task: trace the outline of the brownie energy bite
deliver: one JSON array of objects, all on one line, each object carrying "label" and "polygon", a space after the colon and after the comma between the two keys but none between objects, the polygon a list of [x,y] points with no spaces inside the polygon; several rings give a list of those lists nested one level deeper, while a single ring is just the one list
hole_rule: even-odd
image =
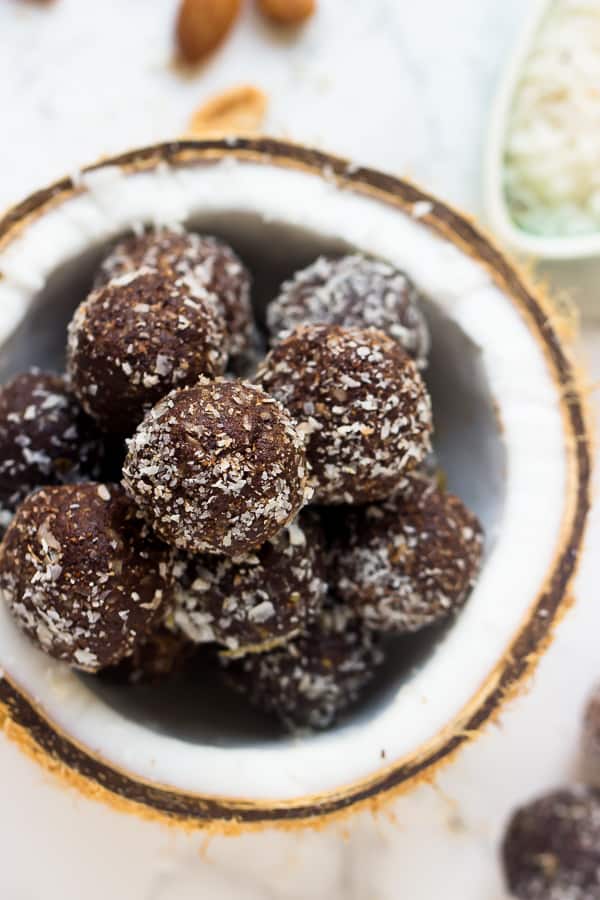
[{"label": "brownie energy bite", "polygon": [[267,323],[273,340],[281,339],[300,324],[321,323],[360,328],[376,328],[397,340],[421,368],[425,367],[430,344],[428,327],[420,307],[420,294],[407,276],[388,263],[369,259],[358,254],[337,258],[321,257],[284,283],[278,296],[267,308]]},{"label": "brownie energy bite", "polygon": [[131,434],[146,412],[172,388],[192,383],[201,375],[218,376],[225,370],[227,359],[225,348],[225,323],[213,302],[197,289],[193,279],[183,276],[174,281],[157,272],[141,269],[112,280],[91,294],[78,308],[69,327],[68,358],[67,365],[71,386],[86,411],[107,431]]},{"label": "brownie energy bite", "polygon": [[414,363],[397,341],[378,331],[326,325],[301,326],[274,347],[259,368],[256,378],[257,383],[286,407],[308,439],[307,451],[315,485],[315,501],[323,504],[362,503],[387,497],[392,493],[405,473],[422,461],[429,452],[432,427],[431,402],[424,383]]},{"label": "brownie energy bite", "polygon": [[195,642],[216,641],[235,653],[262,651],[290,639],[308,626],[320,614],[326,592],[324,536],[315,518],[308,513],[301,513],[298,519],[254,551],[241,557],[202,556],[189,558],[176,590],[175,623]]},{"label": "brownie energy bite", "polygon": [[172,227],[146,231],[143,235],[130,236],[117,244],[102,264],[95,280],[95,287],[101,287],[114,278],[145,268],[156,271],[168,280],[174,281],[181,277],[193,278],[196,292],[215,303],[223,315],[226,325],[228,354],[235,357],[248,351],[252,341],[254,330],[253,315],[250,298],[251,280],[250,274],[232,248],[215,238]]},{"label": "brownie energy bite", "polygon": [[17,623],[48,654],[77,668],[92,672],[119,662],[134,650],[173,600],[173,553],[152,536],[120,486],[89,483],[45,488],[29,496],[19,509],[5,536],[0,553],[0,588]]},{"label": "brownie energy bite", "polygon": [[191,553],[212,553],[238,556],[257,548],[288,524],[312,495],[303,437],[284,408],[257,387],[240,382],[201,379],[195,386],[172,392],[150,412],[129,443],[129,450],[124,469],[124,485],[148,522],[166,542]]},{"label": "brownie energy bite", "polygon": [[102,455],[100,436],[92,420],[87,417],[77,400],[69,393],[64,377],[34,370],[18,375],[0,388],[0,511],[6,518],[31,491],[41,486],[79,481],[97,475]]}]

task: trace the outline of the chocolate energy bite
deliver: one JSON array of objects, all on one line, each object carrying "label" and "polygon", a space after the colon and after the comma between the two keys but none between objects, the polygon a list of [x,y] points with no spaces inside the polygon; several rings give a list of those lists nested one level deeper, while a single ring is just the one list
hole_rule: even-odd
[{"label": "chocolate energy bite", "polygon": [[274,347],[259,368],[256,379],[258,384],[287,408],[308,438],[307,452],[315,484],[315,501],[323,504],[362,503],[387,497],[395,488],[405,473],[422,461],[429,451],[432,428],[431,402],[423,381],[414,363],[397,341],[378,331],[326,325],[301,326]]},{"label": "chocolate energy bite", "polygon": [[351,255],[336,259],[321,257],[283,284],[279,295],[267,308],[267,323],[273,340],[282,339],[299,324],[320,323],[339,325],[344,327],[375,328],[396,339],[416,362],[419,368],[425,368],[430,344],[428,327],[420,307],[420,294],[408,277],[388,263],[369,259],[359,255]]},{"label": "chocolate energy bite", "polygon": [[600,791],[580,786],[555,791],[522,808],[516,812],[508,826],[502,850],[504,866],[508,886],[516,900],[600,900]]},{"label": "chocolate energy bite", "polygon": [[462,607],[474,585],[481,563],[483,544],[482,528],[476,517],[453,495],[440,490],[429,475],[415,473],[407,476],[395,496],[382,503],[348,511],[343,529],[334,542],[329,577],[333,588],[371,628],[387,632],[413,632],[444,619]]},{"label": "chocolate energy bite", "polygon": [[223,660],[226,680],[235,690],[247,695],[252,705],[279,718],[288,730],[293,732],[303,729],[324,729],[330,726],[341,712],[355,703],[383,661],[383,654],[374,635],[342,605],[325,610],[320,619],[301,636],[284,646],[263,654],[250,654],[237,661]]},{"label": "chocolate energy bite", "polygon": [[191,276],[182,276],[173,281],[156,272],[142,269],[114,279],[93,293],[80,305],[69,327],[68,372],[72,388],[86,411],[108,431],[130,434],[152,406],[174,387],[192,383],[201,375],[217,376],[223,373],[227,362],[224,321],[214,304]]},{"label": "chocolate energy bite", "polygon": [[148,231],[141,235],[130,236],[117,244],[102,264],[95,281],[95,286],[99,287],[116,277],[144,268],[157,271],[172,282],[180,277],[193,277],[197,292],[218,305],[226,324],[228,353],[233,357],[245,354],[251,344],[254,331],[254,321],[250,298],[251,284],[250,274],[231,247],[213,237],[187,232],[183,229],[171,227]]},{"label": "chocolate energy bite", "polygon": [[201,379],[196,385],[171,393],[150,412],[129,443],[129,450],[124,469],[124,485],[148,522],[165,541],[191,553],[213,553],[239,556],[260,546],[290,522],[311,497],[304,440],[291,418],[282,406],[255,386],[239,382]]},{"label": "chocolate energy bite", "polygon": [[315,519],[308,514],[301,513],[298,519],[254,551],[242,557],[201,556],[189,558],[176,590],[175,623],[195,642],[217,641],[234,653],[259,652],[286,641],[296,635],[319,615],[326,593],[324,536]]},{"label": "chocolate energy bite", "polygon": [[173,599],[173,552],[153,538],[148,529],[137,517],[135,509],[120,486],[89,483],[45,488],[29,496],[20,507],[6,534],[0,550],[0,588],[18,625],[48,654],[77,668],[91,672],[117,663],[133,652]]},{"label": "chocolate energy bite", "polygon": [[96,476],[102,459],[102,444],[95,425],[85,414],[75,397],[69,393],[64,377],[34,369],[16,376],[0,389],[0,513],[4,519],[8,519],[19,503],[33,490],[40,486],[72,482]]}]

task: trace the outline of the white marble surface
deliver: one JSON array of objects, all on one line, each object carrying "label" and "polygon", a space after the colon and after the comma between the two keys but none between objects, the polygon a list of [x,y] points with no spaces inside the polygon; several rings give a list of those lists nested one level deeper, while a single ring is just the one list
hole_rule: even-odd
[{"label": "white marble surface", "polygon": [[[194,106],[213,92],[244,80],[261,85],[271,96],[270,129],[418,179],[429,188],[475,213],[480,211],[480,162],[486,119],[503,60],[526,6],[523,0],[422,0],[411,4],[393,0],[321,0],[321,14],[296,41],[288,40],[265,28],[249,9],[228,45],[204,70],[184,80],[169,67],[171,28],[176,0],[105,0],[101,3],[61,0],[48,10],[12,0],[0,3],[0,207],[98,155],[179,134]],[[575,770],[579,715],[587,692],[600,674],[597,646],[600,618],[596,587],[600,546],[600,510],[596,509],[578,582],[578,604],[565,620],[528,693],[431,785],[398,800],[377,820],[363,814],[318,833],[287,834],[272,832],[227,839],[182,834],[116,814],[63,789],[0,737],[0,895],[7,900],[195,900],[200,896],[218,900],[391,900],[504,900],[496,856],[497,844],[509,809],[529,795],[565,779]],[[588,326],[582,352],[591,357],[594,378],[600,378],[600,332]]]}]

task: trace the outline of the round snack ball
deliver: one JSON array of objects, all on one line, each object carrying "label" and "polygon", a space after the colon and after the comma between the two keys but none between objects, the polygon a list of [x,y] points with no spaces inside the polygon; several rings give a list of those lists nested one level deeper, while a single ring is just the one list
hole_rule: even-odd
[{"label": "round snack ball", "polygon": [[344,529],[334,544],[330,574],[332,587],[365,621],[369,628],[389,632],[413,632],[444,619],[464,605],[479,572],[483,546],[483,537],[480,523],[458,498],[439,489],[431,476],[415,473],[406,477],[397,495],[380,504],[349,511]]},{"label": "round snack ball", "polygon": [[34,369],[16,376],[0,389],[0,515],[7,520],[20,502],[33,490],[41,486],[76,481],[97,475],[102,458],[102,444],[94,424],[85,414],[78,402],[68,391],[64,377]]},{"label": "round snack ball", "polygon": [[173,564],[171,551],[152,537],[147,527],[137,517],[135,509],[120,486],[89,483],[45,488],[29,496],[19,508],[5,536],[0,553],[0,587],[18,624],[48,654],[77,668],[91,672],[117,663],[132,652],[172,601]]},{"label": "round snack ball", "polygon": [[151,631],[140,644],[136,646],[131,656],[127,657],[118,664],[102,670],[101,674],[104,680],[117,684],[154,684],[163,682],[180,673],[195,652],[195,646],[186,636],[177,630],[173,630],[165,624],[160,624]]},{"label": "round snack ball", "polygon": [[355,703],[383,661],[383,654],[374,635],[370,632],[341,605],[323,612],[318,622],[311,626],[306,633],[284,646],[263,654],[250,654],[237,661],[223,660],[227,680],[233,688],[247,695],[252,705],[277,717],[292,732],[304,729],[323,729],[329,727],[343,710]]},{"label": "round snack ball", "polygon": [[200,375],[216,376],[223,373],[226,363],[224,323],[213,302],[198,291],[192,278],[183,276],[173,281],[156,272],[143,269],[112,280],[93,293],[79,306],[69,327],[68,370],[71,385],[85,410],[108,431],[131,434],[147,410],[174,387],[195,382]]},{"label": "round snack ball", "polygon": [[391,494],[405,472],[422,461],[429,451],[432,428],[431,402],[423,381],[414,363],[397,342],[378,331],[323,325],[301,326],[271,350],[257,373],[257,383],[286,407],[308,437],[307,453],[316,486],[315,501],[323,504],[362,503],[387,497]]},{"label": "round snack ball", "polygon": [[163,228],[128,237],[117,244],[102,264],[95,279],[95,287],[101,287],[114,278],[145,268],[157,271],[170,281],[183,277],[193,277],[196,291],[213,300],[220,309],[226,324],[228,353],[234,357],[246,353],[252,343],[254,332],[254,319],[250,296],[251,288],[251,278],[248,271],[232,248],[216,238],[188,232],[182,229]]},{"label": "round snack ball", "polygon": [[288,524],[309,500],[312,492],[308,483],[308,469],[303,438],[282,406],[253,385],[233,381],[201,379],[196,385],[171,393],[150,412],[131,440],[124,468],[124,485],[148,522],[166,542],[191,553],[214,553],[238,556],[258,547]]},{"label": "round snack ball", "polygon": [[279,340],[300,324],[321,323],[360,328],[375,328],[398,340],[421,369],[425,367],[430,345],[428,326],[421,310],[419,292],[407,276],[388,263],[369,259],[359,255],[351,255],[336,259],[321,257],[283,284],[279,296],[267,307],[267,321],[272,340]]},{"label": "round snack ball", "polygon": [[516,900],[600,900],[600,792],[581,786],[577,786],[555,791],[518,810],[510,821],[503,844],[503,862],[508,885]]},{"label": "round snack ball", "polygon": [[313,516],[301,513],[298,519],[254,551],[242,557],[205,556],[189,558],[184,574],[176,590],[175,623],[194,642],[215,641],[227,647],[232,653],[261,652],[292,638],[319,615],[326,593],[324,536]]}]

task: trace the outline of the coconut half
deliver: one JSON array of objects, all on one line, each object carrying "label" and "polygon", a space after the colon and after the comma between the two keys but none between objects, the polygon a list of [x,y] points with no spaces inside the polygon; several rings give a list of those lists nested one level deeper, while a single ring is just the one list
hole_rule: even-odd
[{"label": "coconut half", "polygon": [[405,182],[296,145],[264,140],[181,142],[147,148],[101,163],[30,197],[0,220],[0,379],[30,364],[62,366],[66,323],[91,284],[93,272],[110,242],[143,223],[179,223],[229,240],[254,272],[259,315],[283,279],[321,253],[355,250],[387,259],[406,271],[429,298],[426,310],[434,341],[428,378],[433,397],[437,449],[450,486],[477,512],[487,531],[486,557],[481,577],[464,611],[452,625],[392,643],[387,665],[365,701],[332,731],[299,740],[278,736],[267,721],[209,683],[157,688],[110,686],[72,672],[38,652],[15,626],[4,605],[0,606],[0,698],[8,732],[31,753],[85,791],[142,814],[230,829],[270,822],[305,823],[414,785],[479,731],[513,693],[543,649],[568,600],[568,586],[578,561],[590,495],[590,437],[575,373],[541,301],[494,246],[464,217]]}]

